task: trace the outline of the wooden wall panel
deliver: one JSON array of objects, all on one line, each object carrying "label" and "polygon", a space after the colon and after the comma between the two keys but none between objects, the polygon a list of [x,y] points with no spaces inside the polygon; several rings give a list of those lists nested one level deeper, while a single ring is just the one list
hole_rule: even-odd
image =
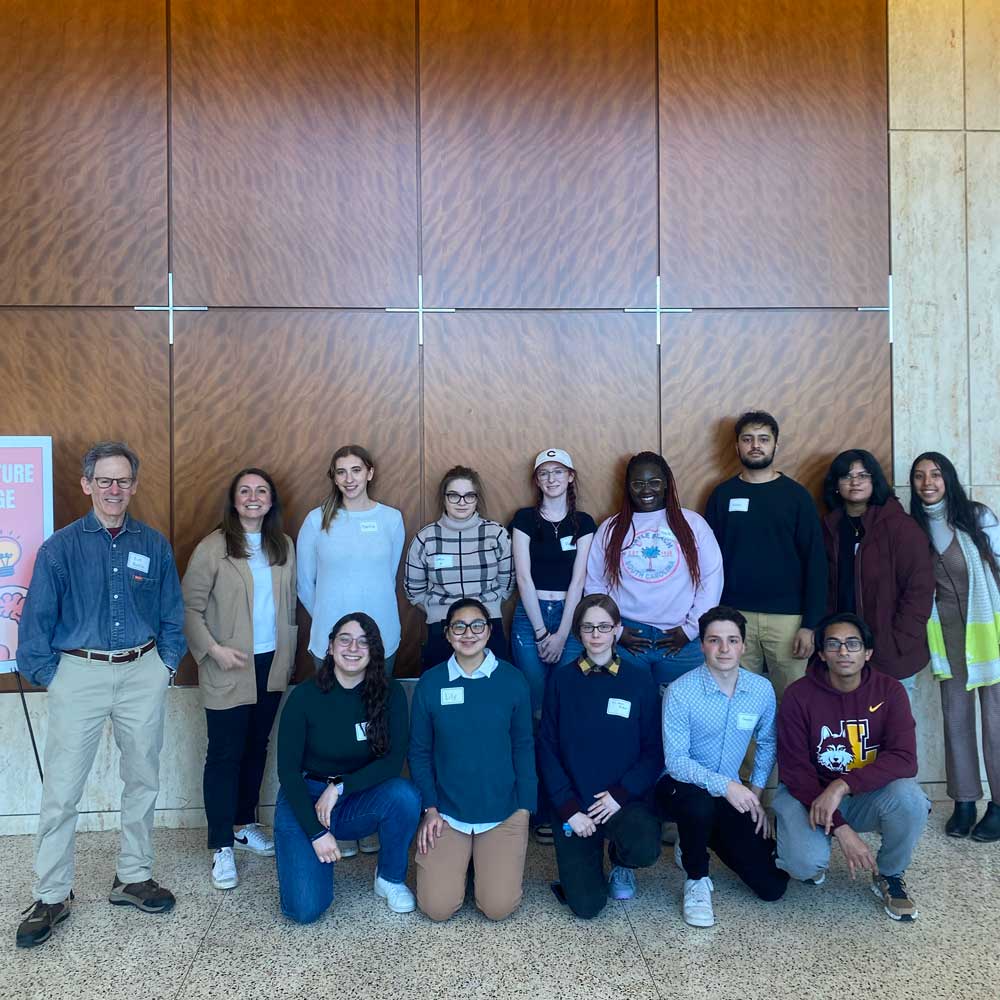
[{"label": "wooden wall panel", "polygon": [[164,0],[104,0],[96,4],[87,0],[5,0],[0,19],[0,303],[34,305],[130,305],[166,301],[167,276],[166,36]]},{"label": "wooden wall panel", "polygon": [[[140,455],[139,489],[129,508],[134,515],[169,536],[170,523],[169,369],[166,319],[159,315],[122,310],[0,309],[0,368],[3,372],[2,434],[9,435],[45,435],[53,438],[54,523],[57,530],[89,511],[93,504],[80,488],[80,462],[89,445],[100,439],[123,439]],[[16,689],[9,676],[0,677],[0,692]]]},{"label": "wooden wall panel", "polygon": [[516,509],[532,502],[532,461],[540,449],[561,446],[570,452],[581,476],[581,506],[599,520],[617,506],[623,465],[635,451],[657,448],[657,395],[655,327],[650,316],[587,312],[433,314],[425,319],[425,508],[428,522],[438,517],[436,493],[441,475],[455,464],[472,465],[484,479],[491,517],[506,524]]},{"label": "wooden wall panel", "polygon": [[424,0],[420,5],[420,40],[423,257],[425,301],[433,306],[572,307],[647,305],[654,301],[656,265],[655,41],[652,4],[633,0],[538,5],[534,0],[510,0],[504,3],[470,3],[465,0]]},{"label": "wooden wall panel", "polygon": [[414,3],[398,0],[370,3],[287,0],[275,5],[242,0],[216,4],[193,0],[175,0],[171,5],[173,74],[174,264],[178,301],[202,304],[310,306],[376,306],[417,304],[415,34]]},{"label": "wooden wall panel", "polygon": [[[222,310],[182,315],[175,323],[175,364],[174,486],[175,548],[179,567],[184,568],[196,543],[217,525],[229,480],[241,466],[258,465],[272,473],[283,499],[286,531],[295,539],[304,516],[325,498],[329,484],[326,474],[332,452],[342,445],[356,442],[370,449],[377,463],[375,497],[402,510],[409,535],[420,527],[419,371],[416,320],[412,315],[365,312],[266,311]],[[407,611],[400,662],[413,662],[417,636]],[[305,649],[308,636],[305,617],[300,618],[300,670],[312,672]],[[189,657],[181,679],[190,683],[196,674]]]},{"label": "wooden wall panel", "polygon": [[819,0],[806,4],[793,0],[663,0],[659,3],[661,200],[661,268],[664,304],[682,307],[762,307],[887,305],[888,263],[886,8],[884,0]]},{"label": "wooden wall panel", "polygon": [[682,504],[701,511],[714,485],[740,470],[734,447],[734,423],[742,411],[764,408],[775,416],[781,429],[776,467],[803,483],[818,498],[822,481],[834,455],[849,447],[862,447],[872,452],[891,475],[891,445],[890,351],[887,314],[839,310],[807,311],[707,312],[673,315],[664,320],[662,342],[662,430],[664,453],[677,477]]}]

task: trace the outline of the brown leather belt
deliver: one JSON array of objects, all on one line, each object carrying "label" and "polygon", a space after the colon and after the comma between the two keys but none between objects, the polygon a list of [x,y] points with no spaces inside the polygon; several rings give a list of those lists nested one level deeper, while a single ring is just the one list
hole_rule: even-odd
[{"label": "brown leather belt", "polygon": [[155,639],[151,639],[143,646],[125,651],[114,653],[100,652],[81,649],[66,650],[66,654],[76,656],[86,659],[117,664],[133,662],[155,648]]}]

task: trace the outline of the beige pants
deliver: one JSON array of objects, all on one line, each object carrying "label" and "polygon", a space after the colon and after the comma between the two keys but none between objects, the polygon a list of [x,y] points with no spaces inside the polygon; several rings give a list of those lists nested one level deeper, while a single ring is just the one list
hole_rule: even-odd
[{"label": "beige pants", "polygon": [[761,674],[766,659],[768,676],[772,683],[779,704],[786,687],[794,681],[804,676],[808,660],[793,657],[792,652],[795,636],[801,625],[801,616],[741,611],[747,620],[747,631],[744,654],[741,660],[741,665],[752,672]]},{"label": "beige pants", "polygon": [[127,884],[150,879],[153,864],[152,829],[155,802],[158,791],[159,752],[162,747],[165,697],[170,675],[155,649],[131,663],[111,664],[63,654],[56,674],[48,689],[48,725],[45,749],[44,779],[36,845],[35,898],[47,903],[61,902],[69,895],[74,879],[74,845],[79,803],[99,745],[106,719],[111,718],[115,740],[120,752],[120,775],[124,784],[121,800],[121,844],[117,870],[118,879]]},{"label": "beige pants", "polygon": [[464,901],[469,860],[473,862],[476,906],[491,920],[503,920],[521,903],[524,867],[529,827],[529,813],[519,809],[500,825],[482,834],[466,834],[457,832],[447,825],[433,848],[425,856],[417,852],[417,902],[422,912],[435,921],[447,920],[456,913]]}]

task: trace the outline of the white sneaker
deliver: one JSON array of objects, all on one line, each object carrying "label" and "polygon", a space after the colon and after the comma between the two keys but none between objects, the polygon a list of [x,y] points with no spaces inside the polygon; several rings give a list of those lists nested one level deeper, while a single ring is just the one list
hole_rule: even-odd
[{"label": "white sneaker", "polygon": [[378,853],[380,849],[380,841],[377,833],[361,838],[358,842],[358,845],[361,852],[365,854],[371,854]]},{"label": "white sneaker", "polygon": [[376,874],[374,882],[375,896],[386,899],[389,909],[396,913],[407,913],[413,911],[416,905],[414,895],[405,884],[398,884],[389,882]]},{"label": "white sneaker", "polygon": [[686,879],[684,890],[683,919],[688,925],[699,927],[711,927],[715,923],[711,897],[714,886],[711,879],[707,876],[697,880]]},{"label": "white sneaker", "polygon": [[359,842],[356,840],[338,840],[337,843],[340,850],[342,859],[353,857],[357,855],[359,850]]},{"label": "white sneaker", "polygon": [[262,826],[256,822],[243,826],[234,832],[234,848],[263,856],[274,856],[274,840],[267,836]]},{"label": "white sneaker", "polygon": [[212,875],[212,883],[215,888],[221,890],[227,890],[235,888],[238,884],[238,877],[233,849],[229,847],[224,847],[215,851],[213,858]]}]

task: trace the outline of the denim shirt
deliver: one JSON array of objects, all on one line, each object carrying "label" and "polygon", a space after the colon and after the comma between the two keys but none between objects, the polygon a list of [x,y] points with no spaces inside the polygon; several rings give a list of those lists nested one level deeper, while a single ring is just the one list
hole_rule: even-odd
[{"label": "denim shirt", "polygon": [[138,647],[155,638],[160,659],[174,673],[187,647],[183,634],[184,606],[176,567],[169,543],[161,533],[127,516],[115,539],[92,512],[54,533],[39,549],[20,623],[16,656],[19,671],[34,684],[48,686],[55,675],[62,650],[79,649],[110,651]]}]

